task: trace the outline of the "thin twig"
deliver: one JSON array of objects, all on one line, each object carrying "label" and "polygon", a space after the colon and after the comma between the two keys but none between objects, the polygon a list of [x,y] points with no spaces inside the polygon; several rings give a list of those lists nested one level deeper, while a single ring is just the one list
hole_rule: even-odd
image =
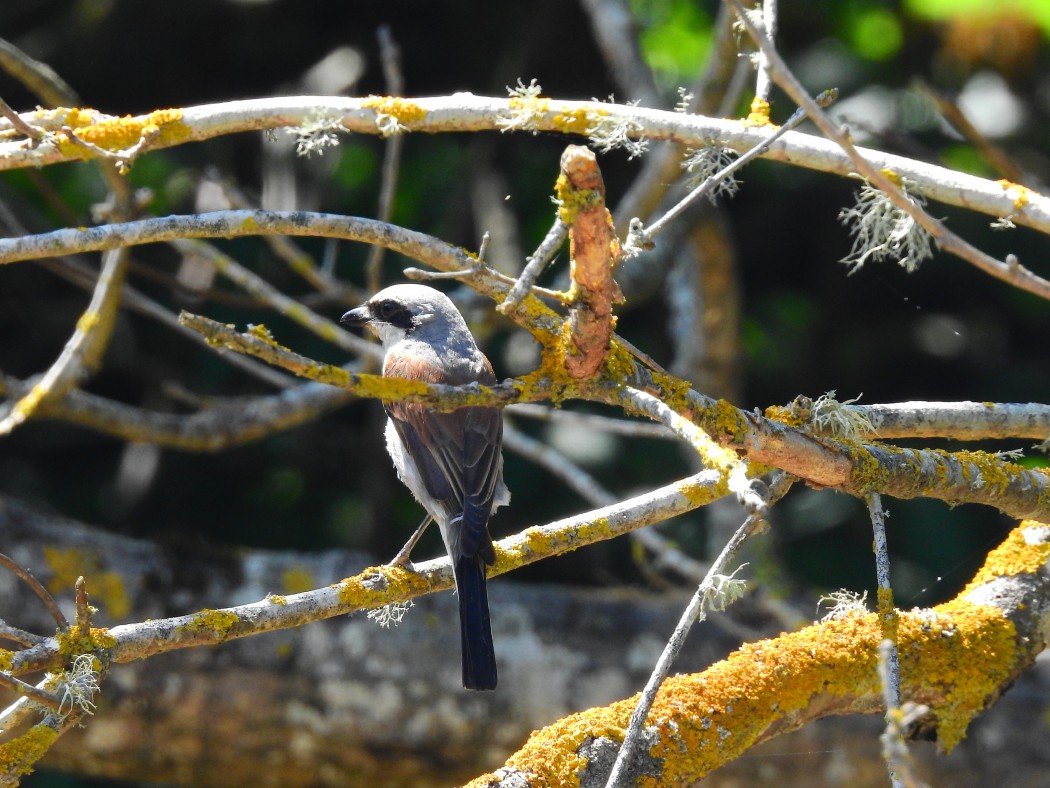
[{"label": "thin twig", "polygon": [[540,274],[564,243],[568,234],[568,226],[558,217],[534,253],[527,258],[525,267],[503,303],[497,309],[505,314],[516,307],[525,296],[533,287]]},{"label": "thin twig", "polygon": [[119,308],[121,288],[126,272],[129,253],[125,248],[108,251],[103,257],[103,266],[90,302],[59,357],[26,395],[8,407],[7,412],[0,421],[0,435],[7,433],[30,418],[41,402],[51,398],[59,398],[76,386],[96,368],[109,342]]},{"label": "thin twig", "polygon": [[1038,276],[1020,264],[1016,257],[1008,255],[1005,261],[1001,261],[984,252],[947,229],[943,222],[936,219],[907,197],[893,180],[868,161],[855,146],[849,134],[838,127],[816,102],[811,98],[775,49],[754,25],[739,0],[724,0],[732,4],[745,28],[768,58],[770,71],[773,78],[806,113],[828,139],[839,145],[849,158],[856,172],[886,194],[895,205],[909,215],[936,240],[941,249],[957,256],[992,276],[1043,298],[1050,299],[1050,281]]},{"label": "thin twig", "polygon": [[0,672],[0,684],[16,693],[24,695],[28,698],[56,712],[61,710],[61,700],[50,693],[5,672]]},{"label": "thin twig", "polygon": [[[760,51],[758,55],[755,96],[768,104],[773,84],[769,71],[768,60],[764,52]],[[777,0],[762,0],[761,11],[763,33],[770,42],[775,41],[777,30]]]},{"label": "thin twig", "polygon": [[[799,107],[783,125],[778,128],[762,143],[740,155],[721,170],[707,178],[653,224],[643,230],[632,221],[631,234],[626,243],[627,247],[644,248],[651,248],[655,236],[661,232],[690,205],[700,198],[708,195],[719,184],[753,159],[759,157],[773,145],[776,141],[799,125],[805,118],[807,113],[805,109]],[[837,98],[837,90],[828,90],[820,94],[815,100],[821,106],[826,106]]]},{"label": "thin twig", "polygon": [[[389,222],[392,216],[405,137],[398,133],[385,138],[377,212],[377,217],[380,221]],[[403,96],[405,87],[401,66],[401,54],[388,25],[381,25],[377,31],[381,63],[388,96]],[[372,294],[382,288],[382,262],[386,249],[378,244],[370,248],[365,265],[367,288]]]},{"label": "thin twig", "polygon": [[170,243],[183,254],[197,255],[209,261],[224,276],[247,292],[257,301],[267,305],[299,325],[344,350],[361,355],[370,354],[372,343],[346,330],[336,322],[317,314],[300,302],[284,294],[271,284],[210,243],[198,240],[175,240]]},{"label": "thin twig", "polygon": [[79,638],[90,637],[91,622],[91,610],[87,593],[86,582],[83,576],[79,576],[74,586],[75,594],[75,606],[76,612],[75,619],[76,623],[75,625]]},{"label": "thin twig", "polygon": [[627,771],[641,736],[646,718],[660,688],[682,648],[692,627],[706,617],[706,609],[721,611],[739,596],[738,586],[744,582],[735,579],[735,573],[726,576],[729,564],[743,543],[764,520],[768,505],[787,492],[793,480],[787,474],[779,473],[761,507],[748,516],[727,543],[710,568],[686,607],[664,649],[633,711],[620,749],[606,784],[607,788],[615,788],[626,784]]},{"label": "thin twig", "polygon": [[677,439],[673,432],[664,426],[641,420],[631,420],[581,412],[535,404],[519,403],[508,406],[508,414],[555,423],[564,422],[590,429],[600,430],[629,437],[653,438],[667,440]]},{"label": "thin twig", "polygon": [[886,727],[880,738],[883,748],[883,757],[886,763],[891,783],[896,788],[927,788],[926,784],[915,774],[904,734],[911,723],[929,712],[928,707],[910,702],[898,707],[893,705],[892,681],[890,673],[893,658],[896,653],[896,646],[891,640],[884,640],[879,643],[878,656],[878,670],[883,691],[883,701],[886,708]]},{"label": "thin twig", "polygon": [[889,572],[890,563],[886,536],[885,523],[886,515],[882,507],[881,494],[872,493],[867,496],[866,501],[874,532],[874,548],[877,584],[878,611],[882,625],[884,638],[890,640],[893,645],[887,665],[888,686],[886,690],[887,698],[893,702],[889,705],[894,708],[900,706],[900,675],[899,658],[896,648],[896,639],[898,619],[894,604]]},{"label": "thin twig", "polygon": [[8,119],[14,128],[31,140],[31,144],[36,144],[43,138],[43,132],[24,121],[18,113],[4,100],[0,97],[0,115]]},{"label": "thin twig", "polygon": [[21,629],[13,626],[0,619],[0,639],[7,640],[25,646],[35,645],[47,638]]},{"label": "thin twig", "polygon": [[944,119],[978,151],[989,165],[1010,181],[1016,183],[1030,182],[1031,176],[1011,160],[1004,150],[977,129],[961,110],[957,104],[924,80],[918,79],[914,84],[918,91],[932,102]]},{"label": "thin twig", "polygon": [[68,622],[54,598],[32,574],[29,570],[19,565],[9,557],[4,554],[0,553],[0,564],[16,575],[20,579],[27,584],[46,606],[54,619],[59,629],[65,629],[69,626]]},{"label": "thin twig", "polygon": [[129,164],[153,142],[157,139],[160,133],[160,126],[149,127],[134,144],[123,150],[113,151],[80,138],[72,127],[66,126],[62,128],[62,132],[70,142],[83,149],[94,156],[114,164],[121,175],[125,175]]},{"label": "thin twig", "polygon": [[[334,387],[313,382],[293,385],[294,379],[251,358],[234,353],[220,353],[221,358],[242,359],[269,371],[285,382],[286,388],[275,394],[224,399],[209,397],[207,406],[188,414],[153,411],[112,400],[78,389],[68,392],[61,400],[42,404],[38,412],[39,418],[60,420],[133,442],[146,442],[169,448],[195,452],[215,452],[260,439],[279,431],[289,429],[317,419],[348,402],[353,395]],[[0,375],[0,397],[28,389],[27,385],[12,378]],[[203,345],[207,341],[198,333],[185,329]],[[198,401],[193,407],[202,407]]]}]

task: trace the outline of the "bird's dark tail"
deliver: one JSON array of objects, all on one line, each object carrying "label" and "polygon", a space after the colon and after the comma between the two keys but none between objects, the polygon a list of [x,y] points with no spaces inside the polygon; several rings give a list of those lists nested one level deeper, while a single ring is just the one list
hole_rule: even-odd
[{"label": "bird's dark tail", "polygon": [[476,556],[460,556],[455,562],[455,575],[458,592],[461,632],[463,686],[468,689],[479,690],[494,690],[497,684],[497,671],[490,624],[486,582],[485,565],[481,557]]}]

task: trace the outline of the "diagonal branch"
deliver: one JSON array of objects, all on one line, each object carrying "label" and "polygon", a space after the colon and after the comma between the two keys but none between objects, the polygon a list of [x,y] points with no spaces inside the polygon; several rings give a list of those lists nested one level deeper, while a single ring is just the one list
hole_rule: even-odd
[{"label": "diagonal branch", "polygon": [[[877,665],[882,632],[878,614],[855,612],[778,637],[748,644],[701,673],[670,677],[657,697],[644,732],[645,747],[639,752],[634,774],[652,784],[671,785],[692,784],[759,743],[829,715],[881,713],[884,709]],[[1023,521],[989,557],[984,567],[958,597],[934,608],[900,613],[903,697],[931,707],[938,743],[949,750],[962,739],[970,721],[999,697],[1050,643],[1050,610],[1044,602],[1050,592],[1050,525]],[[496,772],[476,778],[470,786],[505,786],[573,783],[601,784],[609,770],[614,749],[620,745],[636,696],[578,713],[538,731]]]},{"label": "diagonal branch", "polygon": [[[300,626],[306,623],[405,601],[427,593],[451,589],[454,581],[448,557],[414,564],[415,572],[392,566],[373,567],[332,586],[287,596],[271,596],[259,602],[218,610],[206,610],[195,614],[119,626],[106,630],[91,630],[95,648],[116,664],[182,648],[210,645],[275,630]],[[534,526],[496,543],[497,561],[490,573],[498,575],[547,558],[625,534],[698,508],[725,494],[716,472],[705,471],[632,498],[540,526]],[[55,666],[67,659],[60,651],[64,638],[49,638],[42,643],[14,654],[11,673],[16,675]]]}]

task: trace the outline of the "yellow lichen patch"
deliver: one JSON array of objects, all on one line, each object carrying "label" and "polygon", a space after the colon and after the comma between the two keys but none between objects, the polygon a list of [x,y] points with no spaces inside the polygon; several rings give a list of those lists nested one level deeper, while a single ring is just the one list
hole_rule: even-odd
[{"label": "yellow lichen patch", "polygon": [[20,776],[28,774],[33,771],[33,764],[42,757],[57,739],[58,733],[47,725],[39,724],[34,726],[24,734],[0,745],[0,763],[4,767],[2,771],[11,776]]},{"label": "yellow lichen patch", "polygon": [[934,608],[934,617],[913,613],[901,614],[899,644],[902,681],[908,692],[908,697],[919,702],[928,702],[927,695],[931,693],[937,718],[938,742],[948,752],[963,739],[970,720],[985,707],[988,700],[1012,674],[1016,660],[1016,630],[1013,623],[996,607],[973,604],[958,598]]},{"label": "yellow lichen patch", "polygon": [[702,481],[680,482],[678,491],[688,503],[691,510],[709,504],[728,493],[728,477],[723,475],[718,484],[712,485]]},{"label": "yellow lichen patch", "polygon": [[1046,529],[1050,526],[1033,521],[1025,521],[1012,531],[1001,545],[989,553],[984,564],[962,593],[962,597],[998,577],[1007,577],[1034,573],[1046,567],[1050,559],[1050,543],[1044,540],[1028,541],[1025,535],[1025,529]]},{"label": "yellow lichen patch", "polygon": [[266,600],[273,604],[280,606],[287,606],[287,600],[284,595],[272,594],[267,594]]},{"label": "yellow lichen patch", "polygon": [[0,649],[0,671],[6,671],[10,670],[13,664],[14,652],[7,649]]},{"label": "yellow lichen patch", "polygon": [[[408,599],[430,590],[429,583],[423,575],[397,566],[369,567],[356,576],[347,578],[332,586],[337,590],[341,603],[357,609],[368,609]],[[391,588],[397,588],[399,592],[393,592]]]},{"label": "yellow lichen patch", "polygon": [[91,628],[86,635],[81,635],[77,627],[72,627],[68,630],[55,635],[59,646],[59,653],[69,658],[82,654],[86,654],[101,649],[109,649],[116,646],[117,640],[104,628]]},{"label": "yellow lichen patch", "polygon": [[903,181],[900,175],[893,170],[888,168],[883,168],[879,172],[898,187],[903,187]]},{"label": "yellow lichen patch", "polygon": [[381,114],[393,117],[402,125],[407,126],[425,120],[427,111],[417,103],[402,98],[383,96],[370,96],[362,101],[362,107],[370,108]]},{"label": "yellow lichen patch", "polygon": [[[65,125],[70,127],[79,139],[111,152],[118,152],[130,149],[147,136],[154,136],[159,144],[170,145],[188,138],[192,131],[182,122],[183,114],[181,109],[157,110],[146,115],[118,117],[106,116],[91,110],[69,109]],[[83,149],[61,135],[59,143],[60,148],[68,154],[82,154]]]},{"label": "yellow lichen patch", "polygon": [[747,126],[761,126],[770,125],[770,104],[766,99],[756,96],[752,101],[750,108],[749,114],[743,123]]},{"label": "yellow lichen patch", "polygon": [[896,643],[898,635],[899,618],[895,608],[892,589],[879,587],[877,591],[877,609],[881,622],[883,638],[888,639]]},{"label": "yellow lichen patch", "polygon": [[410,396],[419,396],[428,394],[428,385],[419,381],[396,378],[385,378],[379,375],[361,374],[356,377],[354,391],[358,396],[377,398],[388,400],[395,400]]},{"label": "yellow lichen patch", "polygon": [[218,635],[220,639],[224,639],[232,628],[240,621],[239,617],[235,613],[221,610],[203,609],[191,618],[190,622],[180,627],[180,631],[191,633],[213,633]]},{"label": "yellow lichen patch", "polygon": [[276,342],[268,328],[263,324],[249,324],[248,329],[246,333],[256,339],[272,347],[286,349]]},{"label": "yellow lichen patch", "polygon": [[1006,179],[1002,179],[996,182],[1005,190],[1007,196],[1011,199],[1016,210],[1021,210],[1028,204],[1030,197],[1030,190],[1026,187],[1022,185],[1014,183]]},{"label": "yellow lichen patch", "polygon": [[294,594],[304,592],[312,589],[315,584],[313,573],[304,567],[289,567],[282,572],[281,579],[283,591],[287,594]]},{"label": "yellow lichen patch", "polygon": [[98,325],[101,321],[101,317],[98,312],[91,310],[86,310],[77,321],[77,330],[82,333],[88,333]]},{"label": "yellow lichen patch", "polygon": [[[593,709],[567,717],[555,724],[533,733],[522,749],[513,755],[506,763],[509,767],[540,776],[532,784],[563,787],[579,786],[581,773],[589,763],[587,759],[577,753],[582,744],[594,738],[604,736],[620,742],[636,697],[602,708]],[[473,786],[487,785],[483,776],[469,784]]]},{"label": "yellow lichen patch", "polygon": [[571,226],[581,210],[604,204],[604,195],[600,189],[575,189],[565,174],[560,174],[556,180],[555,189],[555,195],[558,207],[558,214],[561,221],[567,225]]},{"label": "yellow lichen patch", "polygon": [[747,419],[736,406],[724,399],[717,400],[711,413],[712,418],[712,428],[707,431],[719,440],[724,436],[730,438],[734,444],[741,444],[751,428]]},{"label": "yellow lichen patch", "polygon": [[634,358],[627,349],[613,338],[604,364],[603,378],[622,385],[627,383],[637,373]]},{"label": "yellow lichen patch", "polygon": [[[564,133],[586,135],[592,123],[591,112],[584,108],[578,108],[572,109],[564,108],[552,118],[554,128]],[[602,111],[598,111],[598,114],[607,114]]]},{"label": "yellow lichen patch", "polygon": [[796,428],[804,426],[807,420],[807,416],[798,408],[791,405],[787,406],[781,406],[773,405],[767,407],[764,412],[764,416],[768,419]]}]

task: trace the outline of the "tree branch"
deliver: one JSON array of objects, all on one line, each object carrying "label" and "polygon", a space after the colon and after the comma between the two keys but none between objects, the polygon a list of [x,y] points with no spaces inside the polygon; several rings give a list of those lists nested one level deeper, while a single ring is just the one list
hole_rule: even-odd
[{"label": "tree branch", "polygon": [[[750,643],[702,673],[669,678],[652,706],[634,774],[664,785],[693,783],[759,743],[831,715],[883,713],[884,709],[877,665],[882,632],[878,614],[853,613],[776,638]],[[933,727],[942,746],[950,751],[963,737],[971,719],[990,704],[1050,645],[1050,609],[1044,604],[1050,589],[1050,526],[1028,521],[1017,526],[958,598],[934,608],[901,612],[899,639],[902,667],[902,697],[933,709],[925,725]],[[576,780],[586,785],[603,783],[637,697],[570,716],[539,731],[496,772],[476,778],[470,786],[506,786]]]},{"label": "tree branch", "polygon": [[[720,146],[743,152],[762,143],[773,132],[767,127],[750,126],[739,120],[727,120],[611,103],[535,98],[492,98],[460,93],[450,96],[409,99],[378,97],[352,98],[313,96],[253,99],[159,111],[129,118],[117,118],[90,110],[46,109],[21,114],[23,119],[36,127],[58,133],[67,124],[84,136],[84,129],[91,127],[93,140],[104,147],[125,147],[130,135],[137,137],[150,125],[159,125],[162,131],[149,145],[153,150],[235,133],[302,126],[323,116],[342,129],[354,133],[379,134],[382,118],[395,118],[403,131],[433,133],[510,129],[578,134],[587,130],[590,121],[602,118],[636,128],[635,134],[651,140],[672,140],[687,147]],[[889,169],[915,185],[915,191],[929,198],[996,217],[1011,216],[1013,221],[1050,234],[1050,198],[1030,190],[871,149],[857,148],[858,153],[876,169]],[[854,163],[835,142],[794,131],[772,146],[764,155],[771,159],[844,176],[854,172]],[[84,158],[83,149],[49,140],[31,149],[25,141],[0,142],[0,170],[42,166]]]}]

